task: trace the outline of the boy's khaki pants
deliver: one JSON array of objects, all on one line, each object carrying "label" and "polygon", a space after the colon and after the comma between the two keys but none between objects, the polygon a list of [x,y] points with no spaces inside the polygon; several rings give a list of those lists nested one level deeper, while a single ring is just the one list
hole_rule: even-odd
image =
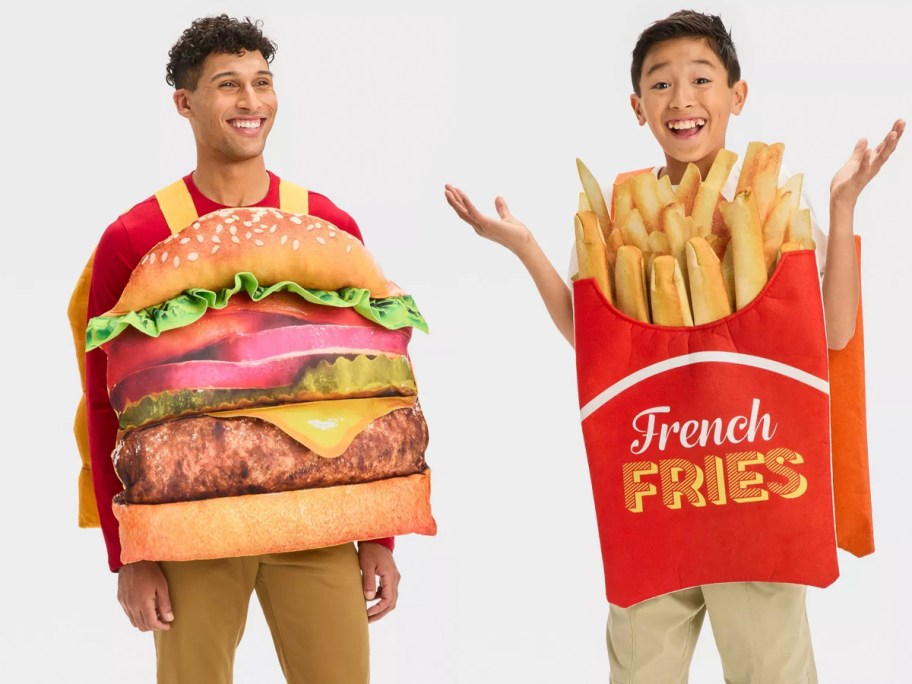
[{"label": "boy's khaki pants", "polygon": [[739,582],[690,588],[648,600],[625,609],[610,605],[608,628],[608,645],[612,684],[687,684],[688,671],[704,616],[708,612],[722,664],[726,684],[817,684],[817,679],[805,607],[806,587],[798,585],[754,582]]},{"label": "boy's khaki pants", "polygon": [[231,682],[234,655],[243,633],[251,594],[255,590],[271,632],[282,669],[289,683],[346,684],[366,684],[369,680],[369,659],[367,617],[357,553],[351,543],[342,546],[299,552],[203,561],[161,562],[168,584],[175,618],[169,631],[154,632],[159,684],[227,684]]}]

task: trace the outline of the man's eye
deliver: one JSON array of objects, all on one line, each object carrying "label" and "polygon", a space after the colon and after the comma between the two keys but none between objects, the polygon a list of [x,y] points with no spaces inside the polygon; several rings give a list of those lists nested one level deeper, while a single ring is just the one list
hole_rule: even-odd
[{"label": "man's eye", "polygon": [[223,82],[219,84],[219,88],[225,89],[228,88],[235,88],[236,84],[233,82]]},{"label": "man's eye", "polygon": [[658,82],[651,87],[654,89],[659,90],[663,90],[668,88],[671,87],[669,83],[665,82]]}]

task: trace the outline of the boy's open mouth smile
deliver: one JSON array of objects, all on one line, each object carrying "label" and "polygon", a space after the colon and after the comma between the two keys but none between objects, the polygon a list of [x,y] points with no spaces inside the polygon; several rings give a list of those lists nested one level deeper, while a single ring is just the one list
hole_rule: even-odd
[{"label": "boy's open mouth smile", "polygon": [[665,123],[666,128],[676,137],[683,138],[687,138],[692,137],[698,134],[706,124],[706,119],[697,117],[698,118],[680,119],[674,119],[670,120]]}]

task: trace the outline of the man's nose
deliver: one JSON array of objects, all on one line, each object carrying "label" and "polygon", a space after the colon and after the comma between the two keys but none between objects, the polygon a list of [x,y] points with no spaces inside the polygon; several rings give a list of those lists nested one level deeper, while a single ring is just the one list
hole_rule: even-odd
[{"label": "man's nose", "polygon": [[255,111],[259,106],[259,98],[257,93],[252,84],[248,84],[241,87],[238,93],[238,98],[237,103],[239,107],[253,111]]}]

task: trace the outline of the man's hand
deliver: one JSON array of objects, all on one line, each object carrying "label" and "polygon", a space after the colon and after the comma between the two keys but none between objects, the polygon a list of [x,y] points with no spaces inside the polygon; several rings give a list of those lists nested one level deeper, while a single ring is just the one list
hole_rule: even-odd
[{"label": "man's hand", "polygon": [[[362,574],[362,582],[364,597],[367,602],[379,599],[375,604],[368,606],[367,613],[369,622],[373,622],[383,617],[395,608],[398,596],[398,588],[400,576],[391,552],[386,546],[375,542],[359,542],[358,547],[359,562]],[[379,575],[380,581],[378,588],[377,581]]]},{"label": "man's hand", "polygon": [[118,572],[118,600],[133,625],[141,631],[160,630],[170,630],[170,622],[174,619],[166,580],[157,562],[140,561],[122,566]]},{"label": "man's hand", "polygon": [[836,174],[831,183],[831,203],[853,209],[861,192],[870,180],[875,176],[894,150],[904,130],[905,122],[901,119],[896,121],[890,131],[881,143],[873,150],[869,149],[867,140],[863,138],[858,141],[849,160]]},{"label": "man's hand", "polygon": [[496,197],[495,206],[500,219],[484,215],[474,206],[463,191],[451,185],[445,185],[445,196],[447,201],[460,218],[472,226],[477,234],[504,246],[516,253],[529,241],[531,235],[528,229],[510,213],[505,200],[501,197]]}]

